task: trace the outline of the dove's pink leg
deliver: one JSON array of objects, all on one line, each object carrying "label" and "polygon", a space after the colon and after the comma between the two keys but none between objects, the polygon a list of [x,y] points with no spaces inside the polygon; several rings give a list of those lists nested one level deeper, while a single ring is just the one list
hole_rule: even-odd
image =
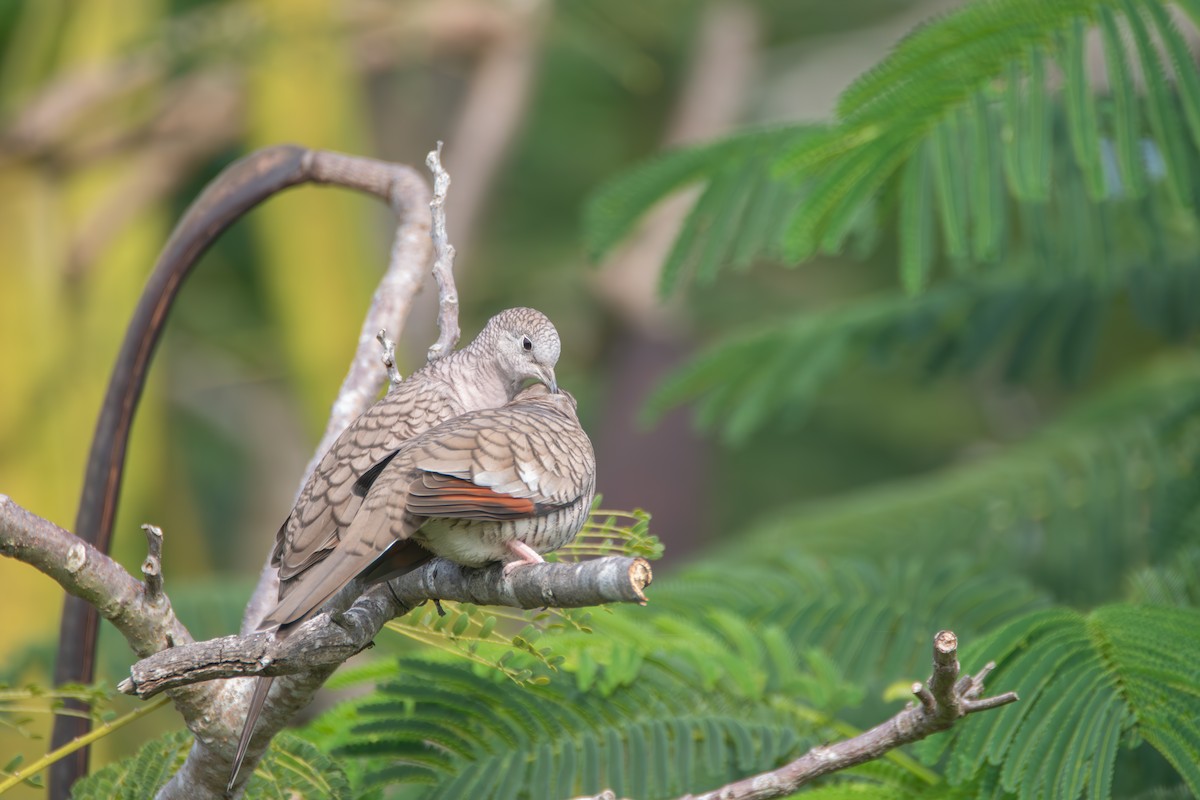
[{"label": "dove's pink leg", "polygon": [[533,549],[524,543],[515,539],[508,542],[507,547],[517,558],[517,560],[507,562],[504,567],[503,572],[505,576],[509,576],[516,568],[527,565],[544,563],[544,558]]}]

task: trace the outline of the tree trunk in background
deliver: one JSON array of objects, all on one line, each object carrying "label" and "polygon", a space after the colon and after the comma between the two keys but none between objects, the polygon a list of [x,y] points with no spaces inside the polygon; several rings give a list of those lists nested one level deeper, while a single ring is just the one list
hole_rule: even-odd
[{"label": "tree trunk in background", "polygon": [[[664,542],[668,559],[694,551],[712,532],[707,497],[710,477],[710,445],[691,428],[689,409],[676,409],[647,431],[638,424],[638,416],[652,390],[690,355],[692,348],[677,303],[660,301],[656,289],[659,271],[695,196],[689,194],[671,199],[650,215],[638,236],[603,267],[592,286],[615,315],[622,329],[608,354],[606,392],[601,419],[594,432],[604,505],[615,508],[645,507],[654,514],[653,530]],[[728,132],[737,122],[753,78],[760,32],[757,11],[747,2],[713,2],[703,11],[689,73],[664,142],[664,147],[709,140]]]}]

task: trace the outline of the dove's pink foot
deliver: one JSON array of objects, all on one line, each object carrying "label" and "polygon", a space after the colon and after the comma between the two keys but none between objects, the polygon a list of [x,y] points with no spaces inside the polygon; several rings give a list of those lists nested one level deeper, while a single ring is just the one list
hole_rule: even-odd
[{"label": "dove's pink foot", "polygon": [[504,565],[503,572],[504,576],[510,576],[513,571],[519,567],[533,564],[544,563],[544,558],[533,549],[524,543],[517,540],[512,540],[507,545],[508,549],[518,558],[516,560],[508,562]]}]

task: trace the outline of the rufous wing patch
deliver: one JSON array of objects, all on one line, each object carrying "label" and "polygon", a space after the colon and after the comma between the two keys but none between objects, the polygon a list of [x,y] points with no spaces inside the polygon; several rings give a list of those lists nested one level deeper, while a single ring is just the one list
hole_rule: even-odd
[{"label": "rufous wing patch", "polygon": [[406,506],[411,513],[419,516],[503,521],[534,516],[538,513],[537,503],[528,498],[520,498],[498,492],[463,479],[438,473],[425,472],[410,485]]}]

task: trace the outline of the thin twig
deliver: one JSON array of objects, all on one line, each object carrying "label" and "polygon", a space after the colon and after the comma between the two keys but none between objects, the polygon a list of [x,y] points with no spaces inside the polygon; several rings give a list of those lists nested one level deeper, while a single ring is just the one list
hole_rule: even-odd
[{"label": "thin twig", "polygon": [[455,248],[449,243],[446,226],[445,200],[452,179],[442,166],[440,157],[443,143],[438,140],[436,149],[427,154],[426,165],[434,175],[434,191],[430,205],[432,220],[432,238],[435,254],[433,273],[439,289],[439,311],[438,316],[439,338],[428,350],[428,362],[445,356],[453,350],[460,336],[458,321],[458,298],[453,275]]},{"label": "thin twig", "polygon": [[162,559],[163,534],[161,528],[150,524],[142,524],[142,529],[146,534],[148,549],[148,553],[142,565],[141,570],[144,577],[143,583],[145,596],[148,602],[155,605],[165,602],[166,598],[163,592]]},{"label": "thin twig", "polygon": [[395,360],[395,342],[386,336],[386,329],[380,329],[376,338],[382,348],[381,359],[386,369],[390,385],[394,387],[402,381],[402,377],[398,370]]},{"label": "thin twig", "polygon": [[[411,167],[328,151],[309,151],[304,162],[312,181],[359,190],[386,200],[398,219],[387,269],[372,297],[370,306],[361,328],[355,355],[332,406],[326,429],[297,487],[297,496],[326,451],[349,424],[376,401],[384,384],[384,378],[378,371],[376,336],[381,329],[403,330],[415,298],[427,272],[432,255],[429,218],[425,211],[430,195],[428,183]],[[242,633],[251,632],[277,599],[278,576],[268,554],[255,589],[243,615]]]},{"label": "thin twig", "polygon": [[832,744],[815,747],[799,758],[775,770],[759,774],[705,793],[685,796],[679,800],[766,800],[788,796],[816,778],[875,759],[893,749],[950,728],[966,715],[1018,701],[1017,693],[1009,692],[989,698],[978,698],[983,689],[982,678],[991,670],[987,667],[974,679],[959,681],[959,664],[957,658],[957,638],[952,631],[939,631],[934,638],[932,675],[927,685],[913,684],[913,691],[919,700],[883,723],[854,737]]},{"label": "thin twig", "polygon": [[124,726],[151,713],[166,704],[170,699],[165,697],[140,707],[109,722],[101,722],[99,726],[88,733],[73,740],[64,746],[47,753],[40,758],[26,765],[13,770],[4,780],[0,781],[0,794],[22,783],[63,758],[109,735]]}]

